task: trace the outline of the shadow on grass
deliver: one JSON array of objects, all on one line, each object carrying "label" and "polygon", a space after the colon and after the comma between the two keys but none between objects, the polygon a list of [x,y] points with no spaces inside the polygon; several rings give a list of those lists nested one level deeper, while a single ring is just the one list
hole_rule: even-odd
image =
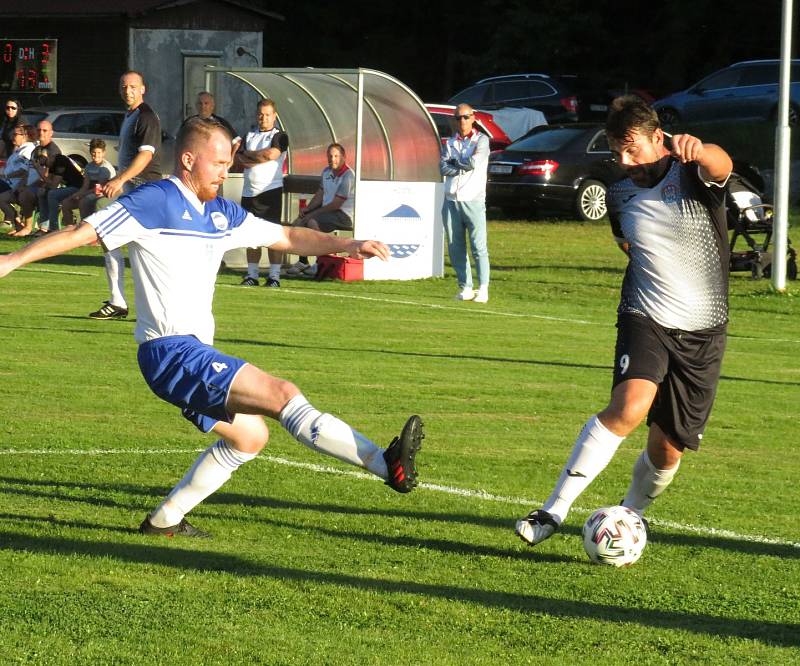
[{"label": "shadow on grass", "polygon": [[222,572],[237,576],[269,578],[279,581],[339,587],[380,594],[402,594],[472,604],[486,608],[527,613],[539,613],[565,618],[631,623],[658,629],[676,630],[720,638],[739,638],[784,647],[800,646],[800,624],[749,620],[716,616],[707,614],[623,607],[580,600],[559,599],[540,595],[470,588],[405,580],[389,580],[346,574],[261,564],[236,555],[206,551],[187,551],[165,545],[87,541],[46,536],[33,536],[16,532],[0,531],[0,549],[19,553],[32,552],[62,556],[79,556],[97,558],[109,558],[132,564],[158,565],[178,570]]},{"label": "shadow on grass", "polygon": [[[334,515],[349,516],[367,516],[433,522],[455,523],[507,531],[511,540],[516,516],[503,517],[485,516],[463,513],[422,511],[414,509],[395,509],[353,506],[329,503],[305,502],[272,497],[221,492],[208,497],[193,515],[211,515],[208,510],[213,506],[252,507],[278,511],[318,512],[323,517]],[[5,477],[0,477],[0,494],[41,498],[128,510],[132,512],[147,511],[170,490],[165,487],[124,484],[102,484]],[[719,536],[662,532],[657,529],[650,536],[650,542],[690,548],[710,548],[756,556],[767,556],[788,559],[800,559],[800,549],[789,544],[758,542]],[[459,552],[507,557],[520,555],[517,551],[490,548],[483,554],[480,547],[433,539],[425,546],[425,540],[413,539],[395,543],[389,536],[349,534],[332,529],[330,536],[346,535],[360,539],[387,539],[386,543],[415,547],[428,547],[439,550],[434,544],[439,543],[448,552]],[[267,517],[253,517],[241,518],[233,513],[222,515],[218,513],[213,517],[224,520],[256,520],[275,525],[304,529],[302,523],[279,522]],[[580,538],[581,526],[568,524],[559,529],[559,534]],[[127,502],[97,496],[105,493],[130,495],[141,500]],[[60,488],[88,492],[83,495],[59,492]]]}]

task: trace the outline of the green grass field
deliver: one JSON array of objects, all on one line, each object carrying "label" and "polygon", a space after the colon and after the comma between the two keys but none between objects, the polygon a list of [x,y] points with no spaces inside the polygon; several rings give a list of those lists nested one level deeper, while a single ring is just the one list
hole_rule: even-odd
[{"label": "green grass field", "polygon": [[[620,571],[588,564],[579,531],[590,510],[620,500],[645,434],[643,428],[625,441],[610,466],[580,499],[561,532],[536,548],[526,548],[513,534],[514,521],[546,497],[583,422],[608,400],[616,307],[624,262],[605,224],[492,222],[489,229],[494,281],[489,304],[456,303],[452,272],[443,280],[383,283],[285,282],[281,291],[237,288],[238,275],[220,274],[216,299],[217,346],[297,383],[319,408],[334,412],[381,443],[388,443],[411,412],[423,415],[428,435],[419,462],[422,486],[404,497],[359,472],[306,450],[275,425],[269,447],[191,515],[193,522],[215,534],[211,541],[143,538],[135,529],[210,441],[148,391],[136,368],[132,321],[97,322],[84,317],[107,296],[101,258],[94,247],[22,269],[0,282],[0,659],[2,664],[565,664],[800,664],[800,458],[797,417],[800,400],[800,302],[795,282],[783,296],[743,273],[732,276],[730,339],[718,399],[700,453],[687,455],[677,480],[650,510],[652,538],[639,564]],[[0,254],[20,246],[20,241],[0,240]]]}]

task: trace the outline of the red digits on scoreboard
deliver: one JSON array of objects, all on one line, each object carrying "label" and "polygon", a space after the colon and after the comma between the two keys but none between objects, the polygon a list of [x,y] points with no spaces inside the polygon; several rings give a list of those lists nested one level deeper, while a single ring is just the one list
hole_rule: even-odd
[{"label": "red digits on scoreboard", "polygon": [[3,49],[3,62],[9,64],[13,61],[13,45],[9,42],[5,42]]}]

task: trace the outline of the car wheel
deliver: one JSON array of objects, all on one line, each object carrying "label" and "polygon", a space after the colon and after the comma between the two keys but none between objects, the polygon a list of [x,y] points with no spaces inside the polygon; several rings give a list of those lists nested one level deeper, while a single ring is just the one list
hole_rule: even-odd
[{"label": "car wheel", "polygon": [[81,155],[77,154],[72,154],[68,157],[83,170],[88,163],[86,158]]},{"label": "car wheel", "polygon": [[674,108],[666,107],[658,110],[658,114],[661,125],[665,127],[674,126],[680,122],[680,117],[678,113]]},{"label": "car wheel", "polygon": [[577,195],[577,211],[581,219],[585,221],[596,221],[601,219],[605,216],[607,211],[606,200],[606,186],[601,182],[594,180],[586,180],[580,185]]}]

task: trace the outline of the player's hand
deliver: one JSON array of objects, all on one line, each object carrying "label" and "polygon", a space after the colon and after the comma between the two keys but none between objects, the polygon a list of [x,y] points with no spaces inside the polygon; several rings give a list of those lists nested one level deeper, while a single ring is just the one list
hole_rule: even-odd
[{"label": "player's hand", "polygon": [[123,188],[124,183],[118,178],[113,178],[107,182],[103,188],[103,195],[108,198],[116,198]]},{"label": "player's hand", "polygon": [[363,241],[354,240],[348,250],[350,256],[354,258],[364,258],[377,257],[384,261],[388,260],[390,255],[389,248],[382,242],[373,240]]},{"label": "player's hand", "polygon": [[696,162],[701,160],[704,150],[704,146],[701,140],[689,134],[677,134],[672,136],[672,146],[671,155],[683,163]]}]

